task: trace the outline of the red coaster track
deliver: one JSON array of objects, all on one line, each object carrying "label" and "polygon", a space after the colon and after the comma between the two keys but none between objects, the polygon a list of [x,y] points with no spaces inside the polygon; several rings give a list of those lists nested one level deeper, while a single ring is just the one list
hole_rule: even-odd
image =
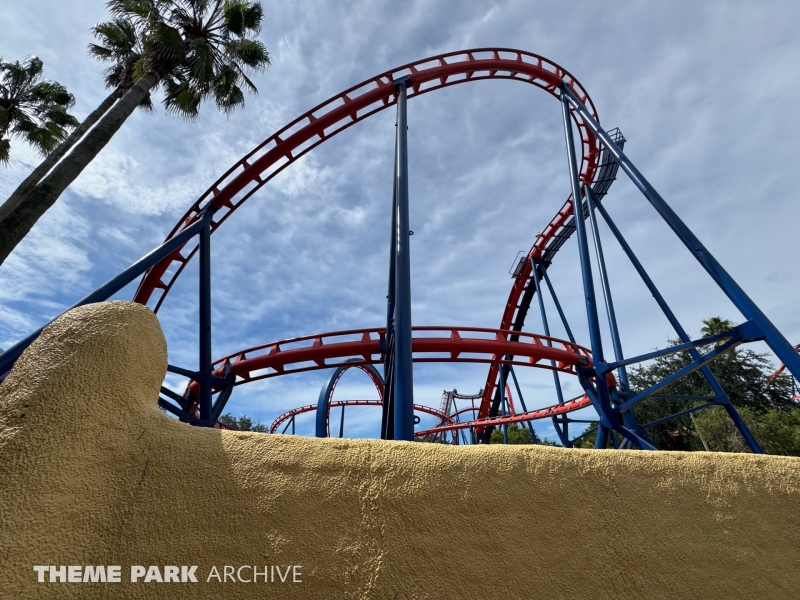
[{"label": "red coaster track", "polygon": [[[597,114],[586,91],[568,71],[539,55],[513,49],[476,49],[439,55],[399,67],[358,84],[326,101],[299,117],[265,140],[223,174],[189,209],[166,239],[172,238],[198,219],[202,210],[210,203],[218,208],[211,225],[212,234],[238,208],[259,189],[294,161],[346,128],[395,104],[395,79],[405,76],[410,79],[408,99],[434,90],[467,82],[490,79],[509,79],[531,84],[559,99],[562,82],[569,86],[597,120]],[[363,356],[366,363],[381,363],[379,343],[363,330],[365,338],[355,343],[322,344],[322,340],[336,333],[297,339],[315,339],[316,348],[277,353],[284,342],[269,344],[272,354],[251,359],[243,358],[263,348],[246,350],[215,362],[215,368],[227,361],[240,383],[283,374],[339,365],[329,361],[355,354]],[[543,347],[536,350],[543,353],[535,358],[523,344],[507,341],[512,320],[526,282],[527,271],[516,279],[497,334],[505,339],[481,343],[453,338],[449,341],[430,339],[414,339],[414,353],[446,352],[456,361],[462,347],[472,344],[484,358],[461,360],[489,363],[490,369],[477,418],[484,419],[489,415],[501,356],[518,353],[534,364],[548,354]],[[192,240],[148,271],[143,278],[134,297],[135,301],[148,305],[157,289],[161,291],[153,308],[157,312],[185,266],[198,250],[197,242]],[[600,151],[596,138],[574,110],[571,114],[581,134],[581,180],[592,184],[597,173]],[[531,252],[532,257],[540,257],[548,244],[561,233],[573,213],[569,199],[537,239]],[[569,363],[562,350],[557,352],[563,366]],[[259,369],[268,369],[269,375],[252,375]],[[295,366],[311,360],[313,366]],[[441,360],[432,358],[414,358],[421,361]],[[557,345],[566,346],[570,343],[554,340]],[[512,360],[509,364],[530,364]],[[370,334],[377,336],[379,330],[373,329]]]}]

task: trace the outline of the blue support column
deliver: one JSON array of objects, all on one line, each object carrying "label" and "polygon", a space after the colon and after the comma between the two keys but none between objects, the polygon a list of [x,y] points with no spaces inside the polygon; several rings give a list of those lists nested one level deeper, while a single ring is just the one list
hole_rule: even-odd
[{"label": "blue support column", "polygon": [[[502,362],[499,366],[499,378],[501,405],[501,412],[504,417],[508,415],[507,404],[507,400],[505,390],[505,380]],[[503,439],[503,443],[507,445],[508,443],[508,424],[502,424]]]},{"label": "blue support column", "polygon": [[339,438],[343,438],[344,424],[345,410],[345,406],[343,403],[341,409],[340,423],[339,434]]},{"label": "blue support column", "polygon": [[[511,375],[514,382],[518,397],[523,410],[526,414],[528,411],[517,379],[515,373],[513,366],[509,366],[509,371]],[[539,443],[538,437],[535,432],[533,427],[531,421],[527,421],[527,425],[532,438],[533,443]]]},{"label": "blue support column", "polygon": [[[603,250],[599,229],[595,213],[595,208],[599,203],[591,186],[584,185],[589,217],[592,230],[598,266],[607,314],[615,361],[619,362],[624,360],[620,337]],[[624,425],[641,437],[648,438],[645,430],[636,420],[635,411],[631,409],[622,413]],[[617,369],[620,387],[616,403],[620,404],[627,399],[630,389],[626,369],[624,365]]]},{"label": "blue support column", "polygon": [[794,376],[800,378],[800,356],[760,309],[719,263],[644,177],[588,111],[567,85],[562,85],[562,102],[572,105],[587,126],[601,141],[633,182],[697,260],[747,320],[753,321],[763,332],[767,344]]},{"label": "blue support column", "polygon": [[538,263],[540,266],[541,272],[546,283],[550,293],[567,335],[570,342],[576,343],[574,336],[568,323],[559,301],[548,275],[544,263]]},{"label": "blue support column", "polygon": [[[606,308],[615,359],[618,362],[624,360],[618,326],[612,298],[599,230],[596,219],[594,206],[598,203],[591,186],[584,185],[595,248],[598,267]],[[621,366],[618,370],[618,374],[623,391],[627,393],[629,386],[625,367]]]},{"label": "blue support column", "polygon": [[[604,363],[601,335],[594,291],[592,271],[588,248],[588,243],[582,207],[578,167],[575,150],[569,104],[564,91],[567,87],[562,84],[562,110],[572,191],[572,198],[578,243],[590,340],[593,360],[597,368]],[[607,433],[612,424],[609,419],[612,418],[610,397],[605,377],[598,375],[595,379],[598,401],[600,405],[600,424],[595,448],[605,448],[607,444]]]},{"label": "blue support column", "polygon": [[[596,208],[607,224],[609,228],[655,300],[683,343],[687,343],[691,340],[658,290],[640,262],[608,213],[601,203],[597,203]],[[730,401],[727,395],[710,370],[708,366],[704,366],[699,369],[707,380],[716,396],[720,401],[754,453],[762,453],[760,446]],[[688,350],[693,360],[699,360],[700,356],[696,348]]]},{"label": "blue support column", "polygon": [[291,419],[287,421],[286,424],[283,429],[280,433],[284,435],[292,423]]},{"label": "blue support column", "polygon": [[[551,335],[544,305],[542,291],[539,279],[539,269],[541,268],[544,277],[544,265],[541,265],[537,262],[533,262],[533,269],[532,280],[536,289],[542,322],[545,335],[549,337]],[[555,418],[552,418],[553,425],[562,444],[566,447],[570,447],[568,428],[568,423],[564,422],[560,425]],[[558,403],[563,404],[564,400],[558,372],[555,370],[552,371],[557,397]],[[566,326],[566,320],[564,318],[551,287],[551,295],[555,300],[563,320]],[[571,331],[567,328],[571,341],[573,341]],[[546,340],[547,345],[552,347],[552,341]],[[550,361],[551,366],[556,367],[555,361]]]},{"label": "blue support column", "polygon": [[199,377],[200,397],[199,407],[201,424],[206,427],[213,427],[212,412],[212,387],[211,383],[212,363],[211,312],[211,287],[210,220],[200,232],[199,257],[199,364],[198,373]]},{"label": "blue support column", "polygon": [[396,168],[396,202],[397,206],[396,225],[396,258],[394,340],[394,439],[399,440],[414,441],[412,337],[410,260],[409,192],[408,187],[407,126],[407,87],[408,80],[404,78],[396,83],[397,99],[397,142],[395,162]]},{"label": "blue support column", "polygon": [[[89,294],[72,306],[68,310],[92,303],[105,301],[159,262],[180,248],[210,222],[215,208],[210,206],[205,208],[197,220],[186,228],[143,257],[119,274]],[[43,326],[10,347],[0,355],[0,382],[11,369],[16,361],[22,353],[41,333]]]},{"label": "blue support column", "polygon": [[[467,445],[467,439],[463,429],[458,431],[454,431],[454,435],[457,443],[458,438],[458,434],[460,431],[461,438],[464,444]],[[452,398],[453,405],[453,409],[452,414],[456,414],[455,419],[457,423],[461,423],[460,416],[457,415],[458,409],[455,401],[455,397]]]},{"label": "blue support column", "polygon": [[398,164],[399,124],[396,123],[395,157],[393,172],[393,186],[391,216],[389,264],[385,344],[384,378],[385,386],[382,413],[381,439],[394,439],[394,373],[395,313],[396,291],[397,227],[397,192]]}]

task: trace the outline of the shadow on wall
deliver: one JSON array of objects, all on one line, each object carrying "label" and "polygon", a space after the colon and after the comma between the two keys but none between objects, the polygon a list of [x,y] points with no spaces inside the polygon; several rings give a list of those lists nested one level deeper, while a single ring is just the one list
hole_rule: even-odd
[{"label": "shadow on wall", "polygon": [[[620,598],[791,598],[800,586],[800,459],[772,456],[571,450],[533,446],[449,447],[434,444],[307,438],[191,428],[158,411],[155,401],[166,369],[166,344],[154,313],[137,303],[115,302],[79,307],[56,320],[24,354],[0,390],[0,589],[11,598],[117,597],[134,598],[259,597],[334,598]],[[43,583],[37,582],[36,566],[80,566],[83,574],[87,565],[120,566],[121,583],[50,583],[50,569],[42,570]],[[154,570],[131,583],[133,566],[156,567],[162,579],[168,566],[195,566],[196,583],[158,583]],[[244,583],[255,566],[271,580]]]}]

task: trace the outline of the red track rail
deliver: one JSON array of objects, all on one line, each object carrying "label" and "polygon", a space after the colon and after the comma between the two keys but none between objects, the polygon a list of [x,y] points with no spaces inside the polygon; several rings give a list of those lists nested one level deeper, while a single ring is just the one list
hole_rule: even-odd
[{"label": "red track rail", "polygon": [[[429,414],[449,424],[439,426],[426,430],[415,432],[415,438],[447,431],[454,431],[471,427],[478,428],[523,422],[554,417],[589,407],[591,403],[585,395],[564,403],[523,413],[488,419],[481,419],[460,423],[454,423],[453,416],[445,414],[440,411],[424,405],[414,405],[414,410]],[[270,433],[275,433],[281,424],[294,416],[316,410],[317,405],[313,404],[293,409],[279,416],[270,427]],[[351,400],[349,401],[334,401],[330,403],[330,408],[345,406],[382,406],[382,400]],[[461,413],[473,409],[471,407],[457,412]]]},{"label": "red track rail", "polygon": [[[274,433],[281,424],[290,418],[296,415],[315,411],[318,405],[314,404],[293,409],[281,415],[274,421],[270,427],[270,433]],[[351,400],[347,401],[331,401],[329,405],[329,409],[342,406],[382,406],[383,402],[380,400]],[[427,406],[414,404],[414,410],[417,411],[427,413],[451,424],[454,422],[451,417],[433,408]]]},{"label": "red track rail", "polygon": [[[772,383],[785,369],[785,364],[781,363],[777,370],[769,377],[766,383],[766,387],[769,388]],[[791,397],[792,402],[800,403],[800,395]],[[798,344],[793,348],[799,352],[800,352],[800,344]]]},{"label": "red track rail", "polygon": [[[542,258],[547,245],[562,229],[574,212],[572,204],[569,199],[550,222],[537,239],[527,256],[530,259],[538,259]],[[532,274],[532,267],[531,260],[526,260],[520,272],[516,277],[503,313],[501,320],[500,328],[506,330],[511,329],[514,318],[527,283],[530,279]],[[487,418],[491,408],[492,398],[496,389],[499,372],[499,367],[496,363],[490,366],[479,413],[479,418]]]},{"label": "red track rail", "polygon": [[[483,328],[420,326],[412,329],[413,362],[462,362],[492,364],[497,362],[555,370],[574,375],[578,365],[592,366],[591,352],[586,348],[567,341],[532,333]],[[214,376],[223,377],[228,364],[237,385],[272,377],[340,366],[357,366],[363,364],[380,364],[384,361],[381,346],[385,328],[368,328],[300,337],[266,344],[238,352],[213,362]],[[197,393],[198,383],[191,381],[186,392]],[[514,355],[512,361],[499,361],[504,355]],[[510,336],[518,336],[519,341],[509,341]],[[554,367],[549,364],[550,359],[557,363]],[[609,376],[609,383],[614,384],[613,376]],[[546,345],[549,339],[553,347]]]},{"label": "red track rail", "polygon": [[[393,81],[406,75],[410,80],[409,99],[440,88],[467,82],[488,79],[505,79],[530,83],[559,98],[562,81],[570,87],[598,120],[592,101],[578,81],[565,69],[541,56],[519,50],[484,48],[439,55],[411,63],[369,79],[324,102],[287,125],[259,145],[227,171],[196,201],[170,233],[167,240],[195,221],[203,207],[212,203],[218,210],[212,225],[212,232],[254,193],[290,164],[337,133],[395,103],[395,87]],[[156,313],[182,270],[197,250],[197,242],[193,240],[148,271],[143,278],[133,300],[146,305],[157,288],[162,291],[154,309]],[[582,148],[581,179],[587,183],[593,182],[600,152],[596,139],[574,111],[572,117],[581,132]],[[543,246],[556,230],[549,227],[539,240]]]},{"label": "red track rail", "polygon": [[429,434],[474,427],[476,431],[481,431],[487,427],[494,427],[506,424],[549,418],[589,407],[591,403],[588,397],[582,396],[564,403],[523,413],[500,417],[484,419],[477,419],[472,421],[442,426],[427,430],[420,431],[415,433],[416,438]]}]

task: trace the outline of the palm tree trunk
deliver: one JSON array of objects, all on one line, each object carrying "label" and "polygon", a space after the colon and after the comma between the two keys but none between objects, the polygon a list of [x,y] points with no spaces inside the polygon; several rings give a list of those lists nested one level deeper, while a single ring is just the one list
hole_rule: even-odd
[{"label": "palm tree trunk", "polygon": [[48,173],[59,161],[110,108],[123,94],[123,90],[117,88],[107,97],[101,103],[93,112],[89,114],[83,122],[56,148],[49,154],[45,158],[12,193],[0,208],[0,223],[4,220]]},{"label": "palm tree trunk", "polygon": [[56,201],[61,194],[80,174],[105,146],[146,96],[160,81],[160,75],[154,71],[149,71],[137,81],[97,124],[51,172],[22,201],[0,220],[0,266],[38,220]]}]

